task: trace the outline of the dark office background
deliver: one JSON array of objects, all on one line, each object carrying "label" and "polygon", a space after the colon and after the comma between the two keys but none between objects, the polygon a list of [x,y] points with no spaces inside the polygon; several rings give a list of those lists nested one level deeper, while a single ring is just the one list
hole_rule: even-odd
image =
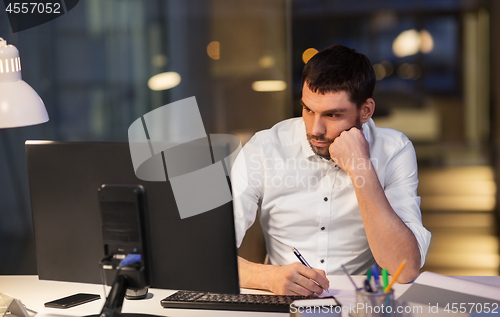
[{"label": "dark office background", "polygon": [[[423,222],[434,235],[424,269],[446,274],[469,275],[497,275],[500,263],[497,227],[497,182],[499,178],[498,155],[500,136],[500,0],[354,0],[82,0],[75,8],[56,20],[22,32],[12,33],[3,3],[0,3],[0,36],[20,50],[23,79],[35,89],[43,100],[51,120],[43,125],[0,130],[0,274],[36,274],[36,266],[24,143],[28,139],[76,141],[126,141],[128,127],[138,117],[160,106],[187,97],[196,96],[207,133],[234,133],[244,141],[257,131],[266,128],[283,119],[302,115],[299,104],[301,72],[309,52],[322,49],[336,42],[356,49],[369,57],[377,74],[375,120],[378,125],[395,128],[405,133],[415,144],[419,164]],[[148,86],[148,79],[162,72],[177,72],[181,77],[180,85],[167,90],[153,91]],[[266,92],[252,90],[252,83],[262,80],[274,80],[287,85],[285,90]],[[416,50],[403,52],[414,45]]]}]

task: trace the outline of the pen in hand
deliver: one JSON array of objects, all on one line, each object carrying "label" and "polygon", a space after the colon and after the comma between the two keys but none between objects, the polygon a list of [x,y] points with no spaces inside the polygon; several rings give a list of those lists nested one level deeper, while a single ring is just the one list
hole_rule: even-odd
[{"label": "pen in hand", "polygon": [[[312,269],[312,268],[305,259],[295,247],[294,246],[293,251],[294,253],[301,263],[307,267]],[[313,280],[313,282],[322,288],[317,282]],[[328,293],[330,292],[326,289],[322,289],[326,292]]]}]

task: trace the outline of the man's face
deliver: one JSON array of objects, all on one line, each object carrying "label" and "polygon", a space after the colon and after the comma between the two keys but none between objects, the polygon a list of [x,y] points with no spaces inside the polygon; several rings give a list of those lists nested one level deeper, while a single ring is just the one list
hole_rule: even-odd
[{"label": "man's face", "polygon": [[329,147],[335,139],[340,133],[353,127],[361,128],[360,113],[355,104],[350,101],[347,93],[343,91],[337,92],[329,92],[324,95],[312,92],[306,83],[303,88],[301,103],[304,109],[302,113],[305,124],[308,141],[314,153],[326,159],[330,159]]}]

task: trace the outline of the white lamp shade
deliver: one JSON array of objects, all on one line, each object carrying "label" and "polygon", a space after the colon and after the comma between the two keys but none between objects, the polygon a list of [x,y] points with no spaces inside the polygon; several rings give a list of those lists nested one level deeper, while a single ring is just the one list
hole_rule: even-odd
[{"label": "white lamp shade", "polygon": [[46,109],[43,102],[36,92],[28,84],[22,80],[11,82],[0,82],[0,128],[7,128],[34,125],[47,122],[49,119]]},{"label": "white lamp shade", "polygon": [[16,47],[12,45],[7,45],[6,41],[0,38],[0,128],[6,128],[26,126],[43,123],[49,120],[47,112],[43,102],[36,92],[27,83],[22,80],[21,71],[21,64],[18,51]]}]

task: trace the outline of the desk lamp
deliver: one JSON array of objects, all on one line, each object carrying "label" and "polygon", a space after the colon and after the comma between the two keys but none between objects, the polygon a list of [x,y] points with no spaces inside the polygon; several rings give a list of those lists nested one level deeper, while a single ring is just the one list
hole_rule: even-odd
[{"label": "desk lamp", "polygon": [[[43,102],[36,92],[21,78],[21,65],[19,53],[16,47],[12,45],[8,45],[4,39],[0,37],[0,129],[33,125],[47,122],[49,118]],[[3,141],[0,144],[7,161],[8,170],[12,173],[16,173],[15,164],[15,159],[9,147],[9,140],[6,134],[0,134]],[[19,206],[26,204],[20,195],[22,189],[14,179],[21,179],[15,175],[13,177],[13,186],[17,187],[15,191]]]},{"label": "desk lamp", "polygon": [[36,92],[26,82],[22,80],[21,73],[21,66],[19,53],[16,47],[12,45],[8,45],[4,39],[0,38],[0,128],[7,128],[33,125],[47,122],[49,118],[43,102]]},{"label": "desk lamp", "polygon": [[[18,49],[12,45],[8,45],[4,39],[0,37],[0,128],[8,128],[26,126],[47,122],[49,120],[47,112],[42,100],[38,95],[21,77],[21,66]],[[28,317],[32,316],[28,312],[34,313],[33,311],[24,308],[20,301],[16,299],[10,298],[10,302],[7,306],[7,310],[19,316]],[[6,151],[8,158],[10,151]],[[14,161],[10,159],[11,163]]]}]

